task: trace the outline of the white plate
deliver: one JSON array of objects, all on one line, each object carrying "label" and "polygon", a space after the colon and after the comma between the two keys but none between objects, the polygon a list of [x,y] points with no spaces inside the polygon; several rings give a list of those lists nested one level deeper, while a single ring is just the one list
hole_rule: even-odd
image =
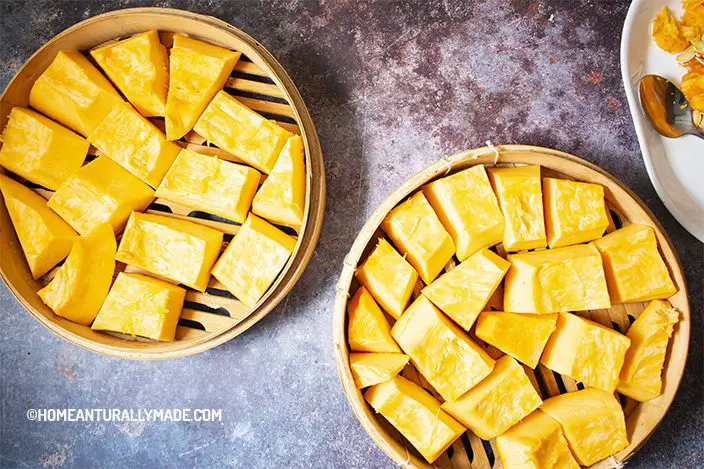
[{"label": "white plate", "polygon": [[624,25],[621,42],[621,71],[629,105],[646,168],[652,183],[662,201],[675,218],[693,235],[704,243],[704,140],[691,136],[686,136],[679,139],[669,139],[661,136],[652,129],[641,111],[638,96],[638,84],[641,77],[647,74],[658,74],[666,77],[679,85],[686,70],[677,63],[675,56],[658,48],[651,38],[650,31],[650,21],[663,6],[668,6],[678,18],[682,12],[679,0],[632,0]]}]

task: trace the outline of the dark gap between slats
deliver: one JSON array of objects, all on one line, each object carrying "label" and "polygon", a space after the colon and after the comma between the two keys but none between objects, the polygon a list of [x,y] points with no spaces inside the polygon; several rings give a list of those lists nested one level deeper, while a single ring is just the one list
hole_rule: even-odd
[{"label": "dark gap between slats", "polygon": [[460,439],[468,456],[470,463],[472,463],[474,459],[474,455],[472,447],[466,431],[465,433],[463,433]]},{"label": "dark gap between slats", "polygon": [[249,91],[242,90],[234,88],[228,88],[227,90],[231,95],[260,100],[275,103],[286,105],[290,104],[285,100],[285,99],[273,96],[258,93]]},{"label": "dark gap between slats", "polygon": [[556,383],[558,387],[560,394],[563,394],[567,392],[561,376],[560,374],[553,371],[554,372],[552,372],[555,378]]},{"label": "dark gap between slats", "polygon": [[205,327],[200,323],[196,321],[191,320],[182,318],[180,318],[178,322],[178,325],[204,331],[206,331]]},{"label": "dark gap between slats", "polygon": [[173,213],[170,207],[164,204],[161,204],[156,202],[152,202],[148,207],[148,210],[153,210],[170,213]]},{"label": "dark gap between slats", "polygon": [[209,286],[206,290],[207,293],[216,296],[223,297],[231,299],[238,299],[228,291],[226,290],[210,287]]},{"label": "dark gap between slats", "polygon": [[201,211],[195,210],[188,213],[188,217],[217,222],[224,223],[232,225],[238,225],[240,224],[231,220],[220,217],[216,215],[211,214]]},{"label": "dark gap between slats", "polygon": [[489,466],[492,467],[494,466],[495,458],[493,451],[493,449],[490,444],[489,441],[483,440],[481,440],[484,449],[486,454],[489,461]]},{"label": "dark gap between slats", "polygon": [[534,375],[539,388],[539,390],[543,399],[547,399],[551,396],[541,374],[537,370],[534,370]]},{"label": "dark gap between slats", "polygon": [[610,210],[610,213],[614,223],[615,229],[619,229],[623,226],[622,221],[619,214],[617,214],[614,210]]},{"label": "dark gap between slats", "polygon": [[234,69],[230,76],[230,77],[234,78],[238,78],[256,82],[275,85],[275,83],[270,77],[264,76],[256,75],[238,71]]},{"label": "dark gap between slats", "polygon": [[234,236],[233,234],[225,233],[223,235],[223,241],[228,243],[231,242]]},{"label": "dark gap between slats", "polygon": [[189,301],[184,301],[184,308],[186,308],[208,313],[215,314],[222,316],[230,317],[229,312],[223,307],[214,308],[203,304]]},{"label": "dark gap between slats", "polygon": [[623,332],[620,327],[616,322],[612,321],[612,328],[618,332],[620,333],[624,333]]},{"label": "dark gap between slats", "polygon": [[583,390],[585,387],[583,383],[582,382],[578,382],[576,385],[576,386],[578,389],[579,390]]},{"label": "dark gap between slats", "polygon": [[634,322],[636,318],[633,315],[629,314],[627,316],[629,320],[630,324],[634,324],[632,323]]},{"label": "dark gap between slats", "polygon": [[291,236],[298,237],[298,235],[294,229],[286,226],[276,225],[280,230]]},{"label": "dark gap between slats", "polygon": [[450,458],[451,459],[454,453],[454,449],[451,445],[446,451],[449,459]]}]

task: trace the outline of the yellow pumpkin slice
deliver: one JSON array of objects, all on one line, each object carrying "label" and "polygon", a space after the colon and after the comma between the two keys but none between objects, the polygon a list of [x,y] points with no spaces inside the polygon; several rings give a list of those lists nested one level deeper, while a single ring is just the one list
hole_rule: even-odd
[{"label": "yellow pumpkin slice", "polygon": [[356,383],[359,388],[363,388],[384,382],[390,380],[400,372],[408,362],[409,356],[398,353],[350,353],[350,364],[353,376]]},{"label": "yellow pumpkin slice", "polygon": [[390,324],[372,296],[364,286],[360,286],[354,296],[348,303],[348,339],[351,351],[360,352],[380,352],[401,353],[400,349],[391,336],[390,331]]}]

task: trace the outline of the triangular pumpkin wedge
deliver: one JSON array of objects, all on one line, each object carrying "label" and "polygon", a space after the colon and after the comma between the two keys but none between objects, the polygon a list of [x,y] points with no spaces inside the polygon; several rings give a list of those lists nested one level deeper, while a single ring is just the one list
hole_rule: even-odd
[{"label": "triangular pumpkin wedge", "polygon": [[252,212],[276,224],[292,227],[298,231],[302,224],[305,205],[306,184],[305,175],[304,150],[302,139],[299,135],[294,135],[288,139],[277,159],[272,171],[255,196],[252,206]]},{"label": "triangular pumpkin wedge", "polygon": [[350,364],[354,379],[359,388],[363,388],[384,382],[390,380],[395,376],[405,367],[409,360],[409,356],[398,353],[352,353],[350,356]]},{"label": "triangular pumpkin wedge", "polygon": [[78,235],[72,228],[47,206],[47,201],[37,193],[6,176],[0,175],[0,186],[10,218],[13,224],[34,279],[41,277],[68,255],[74,242]]},{"label": "triangular pumpkin wedge", "polygon": [[390,325],[381,309],[368,291],[364,286],[360,286],[355,294],[348,304],[349,319],[348,324],[348,337],[351,350],[355,352],[380,352],[401,353],[401,350],[390,334]]},{"label": "triangular pumpkin wedge", "polygon": [[241,54],[210,44],[177,34],[173,38],[173,46],[170,54],[169,87],[166,104],[165,113],[166,134],[168,140],[178,140],[191,130],[199,117],[216,94],[225,84]]}]

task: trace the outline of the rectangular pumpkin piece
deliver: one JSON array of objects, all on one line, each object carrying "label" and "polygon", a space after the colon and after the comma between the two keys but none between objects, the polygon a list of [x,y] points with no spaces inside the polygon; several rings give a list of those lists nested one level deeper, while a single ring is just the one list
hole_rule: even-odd
[{"label": "rectangular pumpkin piece", "polygon": [[483,165],[477,165],[472,167],[429,183],[423,188],[423,192],[454,241],[458,259],[462,262],[481,248],[495,245],[502,241],[504,230],[504,219],[493,191],[485,169]]},{"label": "rectangular pumpkin piece", "polygon": [[160,43],[158,30],[151,30],[120,41],[92,50],[90,54],[109,78],[143,116],[164,116],[169,77],[169,63],[166,48]]},{"label": "rectangular pumpkin piece", "polygon": [[660,300],[653,300],[628,329],[626,336],[631,339],[631,345],[626,354],[616,391],[641,402],[655,398],[661,394],[662,380],[661,376],[669,340],[672,335],[674,326],[679,320],[679,313],[669,302]]},{"label": "rectangular pumpkin piece", "polygon": [[628,444],[624,414],[619,401],[612,393],[593,388],[588,388],[583,390],[564,394],[553,397],[544,401],[540,409],[560,424],[570,448],[578,463],[583,466],[589,466],[625,448]]},{"label": "rectangular pumpkin piece", "polygon": [[390,380],[395,376],[405,367],[409,360],[409,356],[399,353],[350,353],[350,366],[355,382],[359,388],[363,388],[384,382]]},{"label": "rectangular pumpkin piece", "polygon": [[110,112],[114,105],[124,101],[106,78],[78,51],[66,50],[58,52],[54,60],[35,82],[30,92],[29,102],[32,107],[54,120],[85,136],[89,135],[94,129]]},{"label": "rectangular pumpkin piece", "polygon": [[89,148],[89,143],[80,136],[38,113],[26,108],[14,107],[11,111],[5,128],[2,135],[2,146],[0,150],[0,165],[30,181],[51,190],[56,190],[67,178],[75,173],[82,166]]},{"label": "rectangular pumpkin piece", "polygon": [[153,124],[141,115],[130,105],[126,103],[121,103],[114,106],[107,116],[86,139],[106,155],[146,183],[155,188],[159,185],[181,150],[180,146],[166,140],[165,135]]},{"label": "rectangular pumpkin piece", "polygon": [[108,157],[103,155],[82,167],[64,182],[48,201],[48,206],[56,212],[78,232],[83,235],[88,233],[98,225],[105,222],[110,223],[116,233],[122,230],[132,211],[143,211],[155,197],[152,189]]},{"label": "rectangular pumpkin piece", "polygon": [[494,365],[494,360],[463,331],[450,320],[425,297],[421,295],[404,313],[391,329],[391,334],[404,352],[409,355],[418,370],[445,400],[455,400],[477,384],[490,373]]},{"label": "rectangular pumpkin piece", "polygon": [[458,399],[453,401],[447,401],[442,405],[443,409],[483,440],[489,440],[503,433],[532,412],[540,406],[542,400],[531,383],[522,366],[510,356],[506,355],[497,360],[491,373],[478,384]]},{"label": "rectangular pumpkin piece", "polygon": [[102,330],[118,332],[163,341],[173,341],[187,290],[170,283],[143,275],[120,272],[117,277],[91,328],[95,330]]},{"label": "rectangular pumpkin piece", "polygon": [[598,249],[602,257],[609,291],[613,303],[627,303],[648,301],[654,299],[665,299],[675,294],[678,290],[672,281],[667,267],[658,250],[657,242],[653,228],[649,226],[637,224],[630,224],[603,237],[591,243]]},{"label": "rectangular pumpkin piece", "polygon": [[219,147],[236,156],[266,174],[271,172],[282,149],[287,141],[293,134],[272,121],[265,118],[241,103],[225,91],[219,91],[196,122],[194,129],[197,133]]},{"label": "rectangular pumpkin piece", "polygon": [[418,274],[410,264],[383,238],[379,238],[376,246],[372,252],[355,272],[355,279],[365,286],[386,312],[397,320],[406,308],[418,278]]},{"label": "rectangular pumpkin piece", "polygon": [[134,212],[130,217],[120,243],[116,257],[119,261],[135,266],[159,276],[188,286],[202,292],[206,289],[210,276],[210,270],[220,252],[223,236],[222,232],[193,222],[156,215]]},{"label": "rectangular pumpkin piece", "polygon": [[221,160],[214,156],[202,155],[183,148],[156,191],[157,196],[183,205],[196,210],[201,210],[240,223],[244,222],[258,187],[261,175],[253,168]]},{"label": "rectangular pumpkin piece", "polygon": [[168,140],[178,140],[192,130],[196,122],[213,98],[224,86],[241,54],[210,44],[175,33],[173,37],[173,46],[170,51],[169,72],[169,86],[165,110],[166,133]]},{"label": "rectangular pumpkin piece", "polygon": [[213,275],[228,288],[231,293],[247,306],[254,307],[269,288],[284,267],[294,250],[297,240],[257,216],[250,213],[245,222],[230,243],[212,270]]},{"label": "rectangular pumpkin piece", "polygon": [[390,331],[390,324],[372,296],[364,286],[360,286],[355,294],[348,303],[348,339],[351,350],[357,352],[380,352],[401,353],[400,349],[391,336]]},{"label": "rectangular pumpkin piece", "polygon": [[381,229],[387,234],[394,244],[415,269],[426,284],[432,282],[454,255],[455,249],[453,241],[422,192],[418,192],[390,212],[381,223]]},{"label": "rectangular pumpkin piece", "polygon": [[506,251],[513,251],[528,250],[547,246],[540,171],[540,165],[530,165],[510,168],[494,168],[489,170],[489,176],[495,189],[505,222],[503,238],[503,246]]},{"label": "rectangular pumpkin piece", "polygon": [[440,407],[440,403],[422,388],[399,375],[390,380],[372,387],[365,392],[364,397],[375,410],[386,418],[421,454],[431,464],[465,432],[465,428],[446,413]]},{"label": "rectangular pumpkin piece", "polygon": [[507,261],[491,251],[487,248],[483,248],[424,288],[421,292],[451,318],[464,329],[468,331],[502,280],[510,265]]},{"label": "rectangular pumpkin piece", "polygon": [[610,392],[614,392],[624,360],[627,351],[631,342],[629,338],[611,329],[571,313],[559,313],[556,330],[549,339],[542,356],[540,362],[548,368],[561,374],[569,376],[587,385]]},{"label": "rectangular pumpkin piece", "polygon": [[590,245],[579,245],[555,249],[551,249],[508,255],[511,266],[505,277],[504,292],[504,309],[509,312],[532,313],[548,313],[566,311],[579,311],[593,309],[605,309],[611,306],[601,258],[597,249]]}]

